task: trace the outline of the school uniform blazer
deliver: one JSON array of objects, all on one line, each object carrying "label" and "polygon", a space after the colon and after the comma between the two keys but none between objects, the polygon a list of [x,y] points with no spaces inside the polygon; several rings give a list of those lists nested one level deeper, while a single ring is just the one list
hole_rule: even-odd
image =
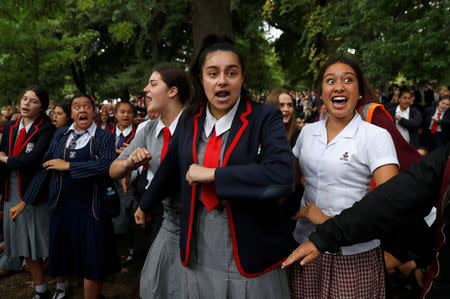
[{"label": "school uniform blazer", "polygon": [[[410,108],[409,115],[409,119],[401,118],[398,124],[404,127],[408,130],[410,138],[410,144],[416,148],[420,147],[420,136],[417,129],[421,126],[422,122],[422,115],[418,109],[410,105],[409,110]],[[388,111],[393,118],[395,123],[396,110],[399,104],[396,104],[388,109]]]},{"label": "school uniform blazer", "polygon": [[[444,114],[441,119],[438,120],[438,124],[441,125],[442,132],[442,136],[447,144],[450,140],[450,109],[449,108]],[[437,107],[427,107],[424,112],[424,119],[423,124],[424,134],[427,136],[431,135],[430,128],[431,123],[433,115],[435,114],[436,108]]]},{"label": "school uniform blazer", "polygon": [[[112,203],[106,200],[107,199],[104,195],[105,191],[102,188],[103,176],[109,176],[108,172],[111,164],[116,159],[115,146],[115,137],[111,132],[97,128],[92,139],[92,146],[91,151],[93,155],[92,160],[80,162],[70,162],[70,175],[73,180],[84,178],[92,178],[95,182],[92,211],[94,216],[98,219],[108,218],[108,214],[112,207]],[[48,203],[50,211],[53,211],[56,207],[59,199],[62,179],[62,172],[54,170],[48,171],[42,168],[33,179],[23,199],[28,204],[34,204],[42,186],[49,184],[49,198]],[[66,134],[68,127],[64,127],[57,130],[51,142],[50,147],[43,158],[43,162],[53,159],[64,159],[65,145],[70,134]]]},{"label": "school uniform blazer", "polygon": [[[132,141],[136,134],[136,127],[133,123],[132,125],[132,129],[130,133],[126,136],[124,136],[125,140],[125,141],[123,142],[128,144]],[[113,128],[112,127],[111,131],[115,137],[116,135],[117,126]]]},{"label": "school uniform blazer", "polygon": [[[280,110],[271,105],[263,105],[248,101],[241,100],[228,135],[222,164],[215,172],[215,185],[217,198],[224,201],[227,210],[235,260],[238,269],[243,276],[256,277],[278,266],[288,255],[294,243],[292,236],[294,224],[288,217],[283,205],[277,203],[276,198],[287,195],[293,191],[294,172],[293,157],[286,135]],[[181,189],[183,205],[181,212],[180,255],[183,267],[188,265],[192,229],[195,216],[196,186],[190,186],[184,178],[191,164],[198,163],[197,150],[205,119],[205,110],[203,106],[194,116],[186,121],[180,119],[166,155],[149,187],[141,199],[140,206],[143,211],[148,213],[153,206],[174,192]]]},{"label": "school uniform blazer", "polygon": [[[2,202],[7,200],[8,181],[10,172],[13,169],[18,170],[19,190],[19,195],[21,199],[35,174],[42,168],[41,164],[41,160],[49,146],[53,134],[56,129],[46,116],[39,116],[34,122],[27,133],[22,146],[20,155],[16,156],[12,156],[15,141],[19,131],[20,119],[15,121],[11,121],[6,124],[4,130],[0,145],[0,151],[5,153],[8,157],[7,164],[0,163],[0,194],[3,194]],[[40,201],[46,199],[45,192],[36,200]]]}]

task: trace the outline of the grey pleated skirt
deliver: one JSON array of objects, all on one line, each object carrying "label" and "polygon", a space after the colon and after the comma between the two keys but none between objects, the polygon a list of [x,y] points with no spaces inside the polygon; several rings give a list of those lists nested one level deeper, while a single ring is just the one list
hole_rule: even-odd
[{"label": "grey pleated skirt", "polygon": [[191,253],[188,267],[183,268],[183,277],[182,298],[191,298],[244,299],[248,298],[263,299],[273,299],[290,298],[287,277],[285,271],[279,267],[260,276],[253,278],[248,278],[241,275],[238,270],[235,261],[233,253],[231,236],[229,229],[226,209],[220,210],[216,209],[208,212],[201,203],[196,205],[197,212],[195,225],[191,242]]},{"label": "grey pleated skirt", "polygon": [[179,218],[174,219],[172,218],[168,219],[167,213],[165,210],[164,219],[160,229],[149,251],[140,276],[140,297],[146,299],[154,298],[169,299],[176,299],[180,298],[182,265],[181,264],[179,252],[179,235],[180,229],[179,224]]},{"label": "grey pleated skirt", "polygon": [[18,191],[18,176],[13,173],[10,177],[10,183],[8,187],[8,198],[4,205],[3,227],[4,231],[5,255],[12,257],[30,257],[34,260],[41,258],[48,257],[49,241],[49,235],[50,217],[47,202],[42,203],[35,205],[27,205],[23,212],[12,222],[9,216],[10,209],[21,202]]}]

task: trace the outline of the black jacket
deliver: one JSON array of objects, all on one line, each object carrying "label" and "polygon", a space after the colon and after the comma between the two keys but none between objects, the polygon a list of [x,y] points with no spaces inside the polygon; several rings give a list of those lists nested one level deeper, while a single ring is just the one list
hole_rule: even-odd
[{"label": "black jacket", "polygon": [[432,267],[427,277],[428,281],[424,290],[424,298],[447,298],[450,292],[450,223],[445,224],[442,215],[449,212],[443,209],[444,198],[450,186],[450,144],[434,151],[415,163],[407,170],[402,172],[387,182],[379,186],[350,208],[343,211],[338,215],[322,224],[317,226],[317,230],[309,236],[311,240],[321,252],[329,251],[336,252],[339,247],[378,238],[382,239],[395,233],[401,233],[408,234],[410,226],[414,226],[428,214],[433,205],[437,207],[437,218],[436,222],[438,233],[436,237],[436,252]]},{"label": "black jacket", "polygon": [[[428,141],[430,137],[431,134],[430,129],[432,118],[436,111],[436,107],[429,107],[425,109],[423,116],[423,131],[422,136],[423,134],[424,145],[428,145]],[[445,112],[443,116],[437,123],[441,126],[442,132],[443,143],[446,144],[450,142],[450,109]]]},{"label": "black jacket", "polygon": [[[413,147],[418,148],[420,145],[420,137],[418,133],[418,129],[422,123],[422,115],[418,109],[412,106],[411,105],[409,113],[409,119],[401,118],[398,124],[404,127],[408,130],[410,138],[409,142]],[[395,123],[396,118],[395,117],[397,107],[400,105],[398,104],[391,106],[388,110]]]},{"label": "black jacket", "polygon": [[[12,156],[15,140],[18,133],[19,124],[21,119],[9,122],[5,125],[0,146],[0,151],[5,153],[9,157],[6,165],[0,162],[0,194],[4,194],[2,201],[7,200],[7,190],[10,171],[14,169],[18,171],[20,189],[18,194],[22,198],[32,179],[38,170],[42,168],[41,164],[41,160],[48,148],[55,129],[49,118],[45,115],[37,118],[33,123],[27,133],[24,141],[20,155],[16,156]],[[42,200],[47,196],[46,192],[42,192],[38,200]]]}]

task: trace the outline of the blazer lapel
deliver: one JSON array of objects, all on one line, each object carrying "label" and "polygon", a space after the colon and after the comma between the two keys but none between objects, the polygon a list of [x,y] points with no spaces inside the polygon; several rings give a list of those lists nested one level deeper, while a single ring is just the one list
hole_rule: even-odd
[{"label": "blazer lapel", "polygon": [[9,145],[8,156],[11,156],[14,146],[13,146],[15,142],[18,131],[19,126],[21,119],[20,117],[10,128],[9,137]]},{"label": "blazer lapel", "polygon": [[201,139],[201,133],[203,129],[203,125],[206,115],[206,111],[205,106],[202,106],[197,114],[194,115],[194,128],[193,139],[192,150],[193,162],[198,165],[198,160],[197,151],[200,139]]},{"label": "blazer lapel", "polygon": [[248,126],[249,121],[247,117],[252,111],[251,103],[245,100],[241,100],[232,124],[227,140],[224,157],[223,159],[222,166],[226,166],[228,162],[229,158],[237,143]]},{"label": "blazer lapel", "polygon": [[41,117],[35,120],[35,121],[30,128],[27,133],[24,141],[21,148],[21,153],[30,140],[38,131],[40,126],[42,125],[44,117]]}]

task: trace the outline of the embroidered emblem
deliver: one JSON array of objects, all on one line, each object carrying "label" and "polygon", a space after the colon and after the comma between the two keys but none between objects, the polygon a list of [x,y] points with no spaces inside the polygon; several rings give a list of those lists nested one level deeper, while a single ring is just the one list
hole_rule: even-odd
[{"label": "embroidered emblem", "polygon": [[69,158],[74,159],[76,155],[76,152],[75,151],[71,151],[69,154]]},{"label": "embroidered emblem", "polygon": [[26,145],[25,153],[29,153],[33,150],[34,146],[34,143],[31,143],[31,142]]},{"label": "embroidered emblem", "polygon": [[341,158],[340,159],[340,160],[347,161],[348,161],[348,152],[345,152]]}]

